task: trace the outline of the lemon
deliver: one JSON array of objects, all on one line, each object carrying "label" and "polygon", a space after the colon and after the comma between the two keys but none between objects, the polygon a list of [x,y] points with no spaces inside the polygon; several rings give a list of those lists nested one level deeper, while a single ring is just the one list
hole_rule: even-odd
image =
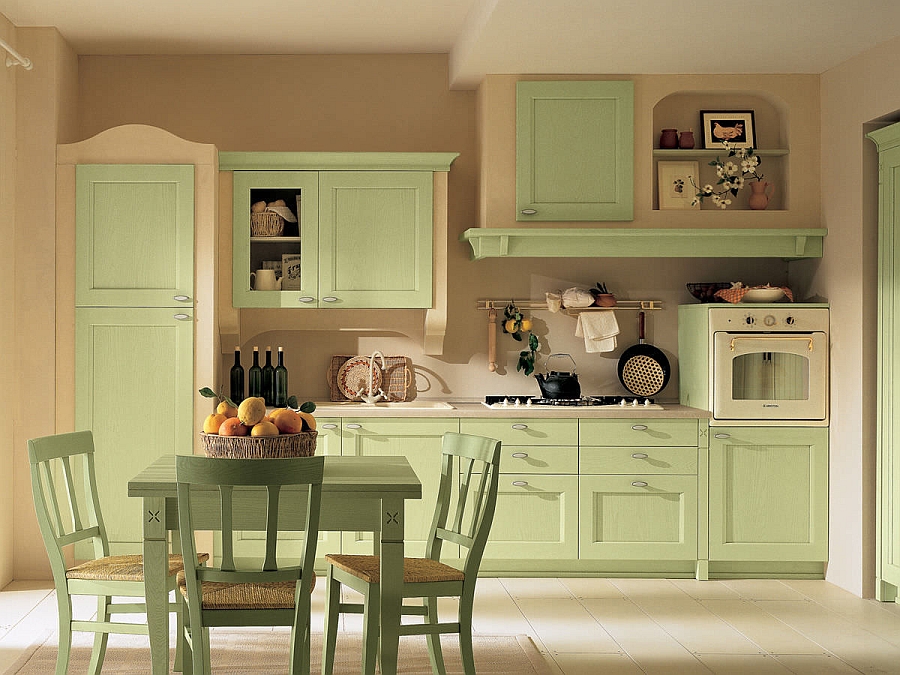
[{"label": "lemon", "polygon": [[523,331],[530,331],[533,325],[532,321],[526,318],[521,321],[520,328]]},{"label": "lemon", "polygon": [[517,323],[515,319],[509,319],[504,323],[504,328],[507,333],[515,333],[517,329],[516,326]]}]

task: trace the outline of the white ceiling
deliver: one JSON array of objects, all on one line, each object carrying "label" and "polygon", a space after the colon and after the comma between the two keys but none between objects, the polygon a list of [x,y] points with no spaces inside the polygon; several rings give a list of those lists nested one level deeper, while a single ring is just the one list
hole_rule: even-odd
[{"label": "white ceiling", "polygon": [[78,54],[189,54],[450,53],[450,86],[473,89],[487,73],[821,73],[877,44],[900,35],[900,0],[687,0],[619,0],[0,0],[0,12],[17,26],[56,26]]}]

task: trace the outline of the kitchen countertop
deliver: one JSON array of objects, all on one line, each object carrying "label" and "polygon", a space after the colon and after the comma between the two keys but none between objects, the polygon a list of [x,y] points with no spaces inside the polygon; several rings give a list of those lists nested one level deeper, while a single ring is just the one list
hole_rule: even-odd
[{"label": "kitchen countertop", "polygon": [[[684,419],[708,419],[711,412],[673,403],[661,403],[662,409],[646,409],[641,407],[621,406],[524,406],[504,408],[490,408],[477,401],[449,401],[417,400],[395,406],[374,404],[321,402],[316,403],[315,417],[324,418],[328,417],[355,418],[403,417],[416,418],[493,418],[497,419],[518,418],[590,419],[655,418]],[[446,404],[451,407],[432,407],[436,405]]]}]

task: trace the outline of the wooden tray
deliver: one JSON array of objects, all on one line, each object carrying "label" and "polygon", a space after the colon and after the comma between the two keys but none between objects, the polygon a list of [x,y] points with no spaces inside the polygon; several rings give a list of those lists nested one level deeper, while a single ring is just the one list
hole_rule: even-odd
[{"label": "wooden tray", "polygon": [[[412,380],[412,370],[407,356],[385,356],[385,368],[383,372],[381,387],[384,391],[389,401],[406,401],[409,393],[409,385]],[[327,373],[327,379],[330,391],[330,400],[336,402],[349,400],[340,390],[338,383],[338,374],[344,363],[358,355],[334,355]],[[376,362],[380,368],[380,359]]]}]

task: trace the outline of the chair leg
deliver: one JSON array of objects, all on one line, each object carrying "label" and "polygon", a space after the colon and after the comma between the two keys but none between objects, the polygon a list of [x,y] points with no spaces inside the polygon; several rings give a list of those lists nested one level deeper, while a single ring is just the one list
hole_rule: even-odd
[{"label": "chair leg", "polygon": [[325,617],[325,632],[323,636],[322,669],[322,675],[332,675],[339,618],[339,605],[341,597],[341,583],[333,579],[333,567],[329,564],[326,586]]},{"label": "chair leg", "polygon": [[210,629],[204,626],[201,630],[203,637],[202,651],[203,665],[203,675],[211,675],[211,658],[210,635]]},{"label": "chair leg", "polygon": [[56,675],[66,675],[68,667],[69,657],[71,649],[72,630],[71,632],[72,610],[71,598],[68,594],[66,588],[57,589],[58,619],[59,636],[57,661],[56,666]]},{"label": "chair leg", "polygon": [[310,597],[308,593],[300,599],[295,610],[295,617],[291,632],[290,665],[290,675],[309,675],[310,670],[309,655],[310,650],[309,633],[311,608]]},{"label": "chair leg", "polygon": [[176,652],[180,651],[182,658],[182,675],[193,675],[194,670],[193,665],[193,656],[191,647],[188,641],[188,636],[190,632],[190,619],[186,601],[177,590],[176,597],[181,608],[181,627],[177,636]]},{"label": "chair leg", "polygon": [[173,672],[185,672],[182,638],[184,631],[184,617],[186,610],[179,591],[177,587],[174,593],[175,597],[176,629],[175,657],[173,667]]},{"label": "chair leg", "polygon": [[[88,670],[88,675],[98,675],[101,671],[108,640],[108,633],[103,632],[95,634],[94,643]],[[108,596],[98,596],[97,622],[102,622],[109,621],[110,617],[109,604],[112,598]]]},{"label": "chair leg", "polygon": [[465,589],[459,599],[459,622],[460,626],[459,641],[462,665],[464,675],[476,675],[474,659],[472,636],[472,619],[474,599],[474,588],[470,591]]},{"label": "chair leg", "polygon": [[[431,662],[432,672],[436,675],[446,675],[446,670],[443,657],[440,639],[440,634],[430,634],[426,635],[430,664]],[[427,613],[426,618],[427,623],[438,624],[438,599],[435,597],[425,597],[424,601]]]},{"label": "chair leg", "polygon": [[362,663],[364,675],[374,675],[377,660],[380,628],[379,622],[380,588],[378,584],[370,584],[364,598]]}]

